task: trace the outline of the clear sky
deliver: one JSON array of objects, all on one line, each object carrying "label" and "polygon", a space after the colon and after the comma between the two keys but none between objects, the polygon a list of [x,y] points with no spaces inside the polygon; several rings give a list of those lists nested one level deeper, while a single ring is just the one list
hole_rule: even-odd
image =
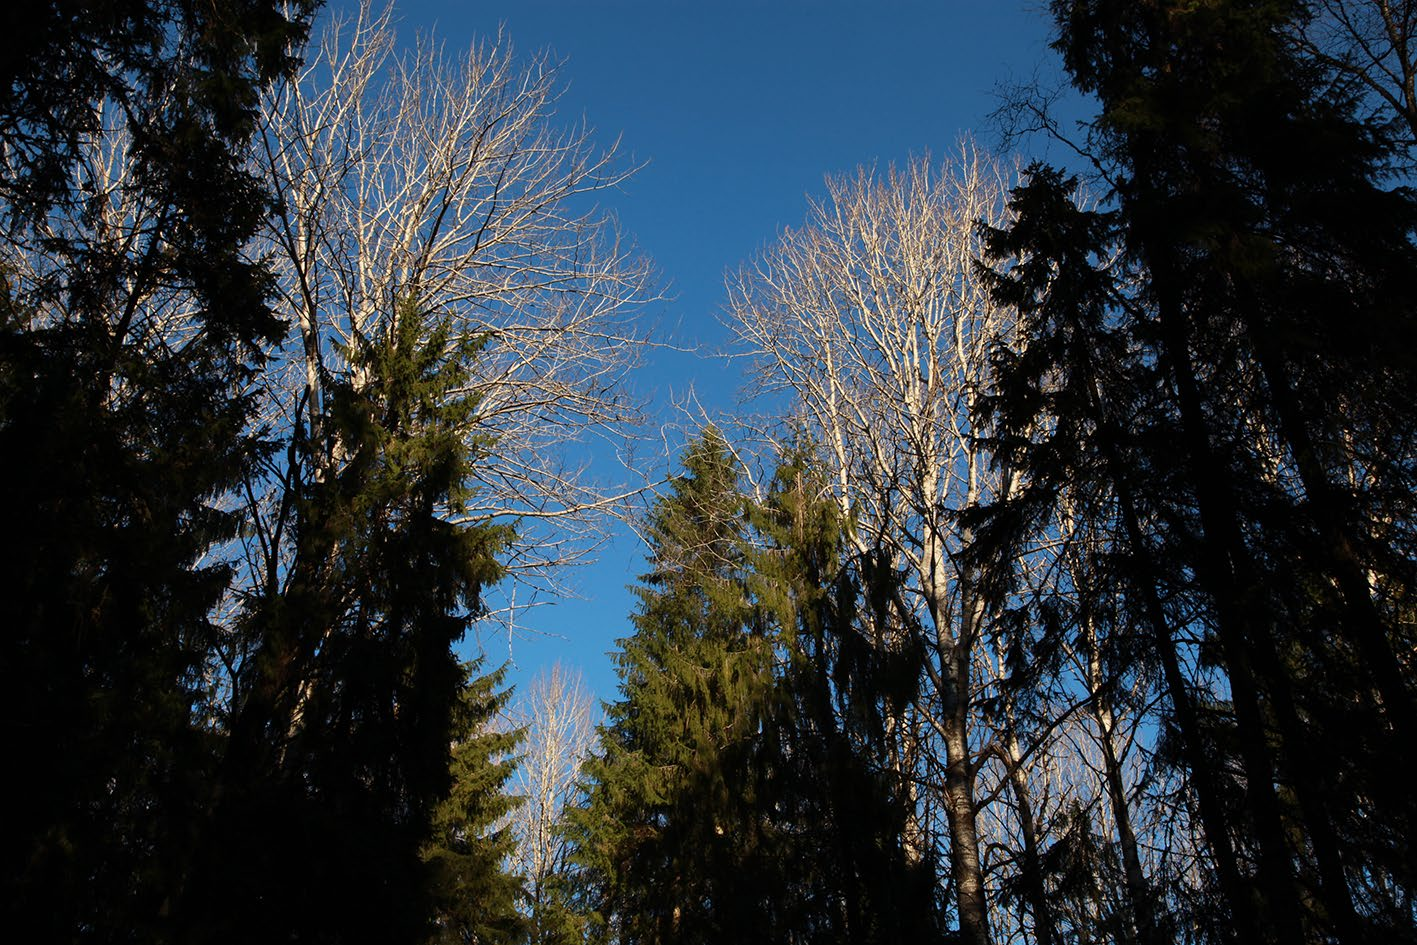
[{"label": "clear sky", "polygon": [[[885,166],[928,151],[943,156],[968,132],[990,147],[996,141],[989,122],[998,86],[1056,72],[1044,5],[1036,0],[698,0],[516,0],[399,0],[401,39],[432,29],[453,51],[503,29],[515,48],[526,55],[546,48],[564,60],[561,114],[567,122],[585,118],[607,145],[618,137],[627,156],[648,163],[624,188],[603,198],[667,281],[672,296],[655,313],[667,341],[712,350],[722,346],[725,334],[717,320],[725,273],[751,257],[783,228],[802,222],[806,195],[821,193],[824,175]],[[627,632],[634,599],[625,588],[643,569],[643,549],[626,534],[574,579],[584,599],[538,609],[529,624],[551,633],[513,641],[514,682],[557,658],[580,667],[599,698],[614,698],[616,682],[609,653]],[[658,351],[635,386],[671,421],[671,403],[691,385],[710,410],[731,411],[739,385],[734,371],[720,360]],[[504,641],[487,641],[490,665],[506,657]]]}]

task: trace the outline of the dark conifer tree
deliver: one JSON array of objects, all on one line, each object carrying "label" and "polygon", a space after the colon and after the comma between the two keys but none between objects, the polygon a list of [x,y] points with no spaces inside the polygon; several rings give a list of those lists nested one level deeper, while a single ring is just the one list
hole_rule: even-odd
[{"label": "dark conifer tree", "polygon": [[[213,790],[213,813],[182,911],[182,934],[198,940],[243,941],[278,936],[321,941],[414,941],[429,933],[434,914],[420,853],[450,787],[450,745],[466,736],[465,674],[450,651],[479,607],[481,589],[500,574],[495,557],[507,537],[501,530],[454,524],[470,496],[468,434],[476,417],[476,401],[463,393],[477,345],[452,343],[445,325],[430,321],[413,302],[404,302],[388,333],[348,352],[352,376],[329,381],[329,429],[343,461],[325,475],[305,480],[294,499],[291,560],[251,602],[246,618],[254,649],[241,666],[223,760]],[[479,757],[483,743],[473,742],[458,761],[460,770]],[[237,913],[219,908],[233,894],[253,906]],[[500,785],[493,770],[479,787],[494,794]],[[466,810],[473,802],[465,779],[460,795]]]},{"label": "dark conifer tree", "polygon": [[[1384,173],[1395,146],[1380,127],[1364,124],[1315,61],[1296,54],[1289,37],[1307,10],[1295,2],[1120,3],[1055,2],[1061,52],[1076,85],[1102,105],[1089,144],[1115,189],[1109,213],[1083,213],[1070,205],[1068,184],[1042,168],[1016,197],[1017,223],[993,238],[996,257],[1014,261],[997,288],[1025,317],[1028,341],[1022,356],[1003,359],[994,409],[1006,456],[1029,474],[1032,498],[995,511],[994,524],[1006,532],[1063,487],[1076,490],[1129,555],[1125,591],[1157,661],[1230,917],[1213,923],[1247,939],[1364,941],[1372,935],[1412,936],[1412,922],[1393,907],[1412,890],[1411,802],[1393,789],[1385,761],[1413,736],[1411,638],[1398,603],[1410,597],[1413,380],[1414,207],[1410,193],[1388,186]],[[1191,655],[1223,672],[1222,692],[1196,691],[1184,672],[1186,638],[1200,641]],[[1238,777],[1222,775],[1219,758],[1233,760]]]},{"label": "dark conifer tree", "polygon": [[892,674],[891,657],[873,647],[859,571],[848,549],[842,513],[813,461],[810,443],[794,446],[781,461],[764,502],[750,511],[756,539],[748,554],[748,586],[758,619],[778,650],[778,669],[759,748],[769,754],[773,775],[762,813],[782,835],[776,941],[814,943],[930,942],[941,936],[939,903],[935,899],[935,863],[907,856],[905,838],[912,799],[893,775],[884,751],[889,695],[880,683]]},{"label": "dark conifer tree", "polygon": [[434,810],[431,836],[421,853],[430,870],[430,895],[434,930],[431,941],[437,945],[507,945],[527,941],[531,922],[516,908],[523,891],[523,878],[509,873],[506,866],[516,842],[504,818],[522,799],[510,796],[505,789],[515,767],[512,756],[522,738],[522,731],[495,730],[493,723],[511,694],[499,690],[505,670],[477,678],[477,664],[464,668],[468,678],[453,720],[452,790]]},{"label": "dark conifer tree", "polygon": [[[247,245],[270,212],[270,194],[247,162],[261,94],[295,67],[315,0],[116,0],[100,3],[21,0],[6,7],[6,51],[0,60],[0,482],[12,506],[0,574],[0,706],[23,817],[13,818],[0,839],[0,916],[10,934],[35,941],[412,941],[455,927],[479,939],[516,937],[515,880],[501,874],[501,840],[475,834],[500,807],[502,741],[474,733],[494,701],[491,681],[468,682],[451,652],[498,567],[505,531],[453,524],[468,502],[469,464],[477,459],[476,403],[464,394],[478,345],[457,343],[415,304],[401,305],[388,336],[361,338],[320,380],[319,429],[256,429],[255,380],[284,329],[267,304],[273,282]],[[269,476],[288,476],[275,530],[230,512],[233,492]],[[266,573],[238,600],[229,599],[228,543],[237,534],[266,545]],[[240,615],[218,627],[217,606]],[[266,462],[277,448],[289,466]]]},{"label": "dark conifer tree", "polygon": [[772,683],[773,647],[752,628],[743,572],[744,508],[733,458],[720,434],[711,429],[684,454],[684,473],[652,512],[647,526],[651,568],[638,591],[641,603],[619,657],[622,699],[608,707],[599,755],[586,766],[591,785],[587,806],[574,814],[574,830],[594,920],[608,940],[624,943],[760,941],[770,933],[776,888],[764,881],[775,851],[759,811],[764,800],[753,757]]},{"label": "dark conifer tree", "polygon": [[[1025,474],[1022,486],[1009,500],[988,510],[978,547],[1001,563],[1018,559],[1030,539],[1052,529],[1057,507],[1065,502],[1078,525],[1070,540],[1072,602],[1046,596],[1023,615],[1037,626],[1034,652],[1047,653],[1074,639],[1085,622],[1106,632],[1108,681],[1156,667],[1184,762],[1193,770],[1199,818],[1211,840],[1211,852],[1221,884],[1233,895],[1245,897],[1230,831],[1231,812],[1222,802],[1217,776],[1202,736],[1197,694],[1175,636],[1186,617],[1179,610],[1175,566],[1168,553],[1175,534],[1164,527],[1157,499],[1179,495],[1185,484],[1176,465],[1158,461],[1152,451],[1174,442],[1173,415],[1161,398],[1154,368],[1128,336],[1118,272],[1109,264],[1117,227],[1114,213],[1083,210],[1074,204],[1075,182],[1050,169],[1036,166],[1011,201],[1018,220],[1005,232],[991,233],[989,245],[995,259],[1010,261],[1009,274],[992,285],[996,296],[1019,311],[1027,342],[1019,352],[1001,349],[996,356],[996,390],[983,404],[992,417],[996,450]],[[1007,578],[1013,569],[996,565],[988,573]],[[1156,912],[1148,904],[1133,904],[1137,913]],[[1077,886],[1076,870],[1069,866],[1069,886]],[[1011,587],[993,589],[1004,600]]]},{"label": "dark conifer tree", "polygon": [[[260,91],[292,67],[313,3],[235,0],[196,4],[149,0],[96,4],[22,0],[6,7],[5,55],[0,56],[0,449],[0,487],[8,501],[6,540],[0,555],[0,728],[10,752],[16,811],[0,841],[0,918],[12,935],[46,941],[147,939],[155,935],[185,853],[202,775],[212,757],[210,733],[192,723],[204,689],[202,670],[212,631],[208,618],[230,575],[203,558],[236,524],[218,505],[258,451],[246,428],[251,406],[245,386],[281,327],[266,305],[267,275],[241,253],[269,209],[265,187],[243,165]],[[105,142],[117,149],[123,179],[103,181],[95,160]]]},{"label": "dark conifer tree", "polygon": [[645,580],[634,636],[623,642],[621,701],[610,707],[599,756],[591,763],[588,806],[571,814],[588,902],[609,941],[666,943],[733,940],[790,943],[929,941],[939,935],[933,865],[907,857],[904,837],[910,804],[882,755],[886,702],[880,683],[888,674],[862,625],[859,582],[847,556],[841,516],[829,492],[812,473],[805,448],[783,462],[761,507],[740,494],[733,458],[712,430],[686,453],[686,474],[650,517],[652,570]]}]

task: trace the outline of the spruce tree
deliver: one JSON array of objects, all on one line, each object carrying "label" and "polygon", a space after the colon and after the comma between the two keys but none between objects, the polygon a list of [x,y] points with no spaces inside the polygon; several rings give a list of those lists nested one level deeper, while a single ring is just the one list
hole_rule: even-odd
[{"label": "spruce tree", "polygon": [[[213,793],[213,810],[182,912],[182,933],[196,940],[239,941],[275,936],[326,941],[415,941],[427,935],[433,915],[420,854],[436,814],[452,786],[450,745],[468,736],[463,671],[451,651],[480,607],[481,589],[500,575],[495,556],[506,542],[504,529],[456,524],[469,499],[470,433],[476,421],[476,401],[465,393],[477,343],[454,343],[444,323],[409,299],[401,302],[387,334],[348,350],[349,376],[329,379],[326,403],[336,462],[303,482],[294,500],[289,561],[251,601],[244,620],[254,648],[233,681],[237,696]],[[236,894],[254,907],[224,915],[218,904]],[[483,748],[465,748],[457,766],[464,770]],[[491,775],[479,787],[494,794],[501,784]],[[472,803],[466,783],[458,790],[465,811]]]},{"label": "spruce tree", "polygon": [[250,430],[249,380],[282,327],[266,305],[269,277],[243,250],[270,208],[265,186],[243,163],[260,91],[292,69],[313,3],[236,0],[197,4],[150,0],[79,4],[23,0],[6,8],[6,54],[0,64],[0,448],[0,488],[7,497],[7,541],[0,555],[0,726],[10,753],[17,811],[0,844],[0,919],[14,935],[48,941],[150,938],[162,934],[164,912],[180,879],[214,746],[210,731],[193,723],[207,694],[203,673],[215,630],[209,619],[230,575],[211,553],[237,526],[221,503],[261,451]]},{"label": "spruce tree", "polygon": [[[1024,316],[1028,341],[1022,356],[1002,359],[995,415],[1005,456],[1029,475],[1032,495],[995,509],[993,524],[1007,534],[1050,492],[1071,488],[1128,557],[1125,592],[1162,675],[1229,915],[1211,923],[1251,940],[1362,939],[1413,932],[1397,905],[1412,887],[1412,857],[1397,836],[1409,833],[1414,808],[1391,787],[1384,760],[1412,737],[1411,636],[1400,609],[1412,585],[1408,507],[1414,494],[1408,429],[1413,411],[1413,200],[1384,176],[1401,145],[1362,120],[1321,63],[1297,53],[1292,34],[1309,11],[1297,2],[1055,2],[1060,51],[1077,87],[1100,102],[1089,145],[1114,190],[1106,213],[1085,213],[1070,206],[1067,182],[1043,168],[1016,197],[1017,221],[993,239],[996,257],[1013,261],[997,288]],[[1189,639],[1201,665],[1223,671],[1222,689],[1201,688],[1184,671]],[[1214,762],[1230,758],[1236,777]]]},{"label": "spruce tree", "polygon": [[862,575],[847,544],[846,522],[820,470],[810,441],[799,437],[782,456],[764,500],[749,510],[755,539],[747,554],[748,586],[757,620],[778,651],[774,688],[762,728],[760,747],[771,775],[759,811],[780,837],[774,941],[820,943],[929,942],[943,935],[932,861],[908,857],[905,840],[912,798],[891,775],[884,729],[892,694],[884,683],[896,675],[895,658],[874,648]]},{"label": "spruce tree", "polygon": [[598,756],[588,767],[589,799],[571,818],[588,904],[608,941],[665,943],[732,940],[790,943],[929,941],[940,934],[932,864],[909,859],[904,840],[910,802],[882,756],[890,668],[870,644],[860,580],[846,550],[842,516],[825,485],[812,474],[808,447],[796,448],[782,463],[761,505],[740,494],[731,454],[712,429],[685,454],[685,474],[650,516],[652,570],[645,580],[634,636],[622,642],[622,700],[610,706]]},{"label": "spruce tree", "polygon": [[495,730],[493,722],[506,705],[510,691],[498,691],[506,670],[476,677],[477,663],[464,667],[467,677],[453,722],[452,791],[433,811],[431,834],[421,853],[429,872],[429,894],[434,930],[430,941],[439,945],[511,945],[527,940],[529,922],[518,909],[523,879],[506,870],[516,842],[504,818],[522,798],[510,797],[506,787],[515,767],[512,755],[522,739],[522,731]]},{"label": "spruce tree", "polygon": [[768,940],[776,889],[765,879],[773,867],[776,839],[764,829],[762,781],[754,767],[755,744],[763,737],[764,705],[772,686],[773,646],[752,627],[743,574],[744,513],[733,457],[718,431],[709,430],[685,452],[684,473],[654,508],[647,524],[651,567],[640,588],[634,635],[624,640],[618,657],[622,697],[608,707],[599,754],[586,766],[591,788],[586,808],[574,813],[574,832],[593,917],[605,939],[622,943],[664,943]]}]

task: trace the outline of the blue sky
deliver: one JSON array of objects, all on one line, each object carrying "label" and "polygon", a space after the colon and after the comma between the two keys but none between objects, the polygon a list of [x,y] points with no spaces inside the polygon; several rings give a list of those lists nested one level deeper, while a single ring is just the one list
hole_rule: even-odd
[{"label": "blue sky", "polygon": [[[885,166],[928,151],[943,156],[969,131],[987,146],[995,142],[989,122],[998,86],[1057,70],[1047,45],[1049,21],[1039,0],[854,0],[701,0],[523,0],[509,4],[464,0],[400,0],[400,38],[431,29],[454,51],[502,29],[524,55],[547,49],[565,60],[560,115],[567,123],[585,118],[606,145],[619,137],[624,154],[647,165],[626,185],[603,200],[660,271],[672,295],[654,314],[667,340],[709,351],[722,347],[724,332],[717,320],[725,275],[805,215],[805,195],[821,193],[824,175]],[[557,658],[580,667],[599,698],[614,698],[616,683],[609,652],[628,631],[633,598],[626,588],[643,569],[643,549],[625,534],[574,579],[585,599],[540,608],[530,624],[550,633],[513,640],[514,683]],[[734,370],[719,360],[660,351],[635,385],[671,421],[673,401],[691,385],[710,410],[731,411],[739,384]],[[488,642],[489,663],[505,658],[505,643]]]}]

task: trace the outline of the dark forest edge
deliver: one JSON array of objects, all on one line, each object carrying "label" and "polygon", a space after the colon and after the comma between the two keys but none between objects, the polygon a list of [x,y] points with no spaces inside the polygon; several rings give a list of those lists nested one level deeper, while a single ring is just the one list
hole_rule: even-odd
[{"label": "dark forest edge", "polygon": [[556,522],[589,522],[613,503],[563,477],[557,447],[635,420],[614,386],[634,364],[634,314],[654,290],[604,215],[560,212],[561,202],[622,181],[612,153],[549,126],[553,77],[492,44],[459,61],[397,52],[387,18],[367,9],[307,47],[316,2],[133,0],[81,5],[26,0],[0,84],[0,457],[10,534],[0,564],[0,719],[16,793],[0,846],[0,918],[17,939],[49,942],[752,942],[1417,943],[1417,796],[1396,773],[1417,737],[1413,503],[1417,496],[1416,4],[1355,0],[1056,0],[1054,46],[1074,87],[1097,106],[1076,145],[1088,172],[1006,164],[967,142],[943,162],[829,180],[825,199],[729,282],[726,318],[786,414],[763,431],[731,419],[703,429],[641,523],[649,559],[618,660],[621,685],[589,748],[548,721],[575,701],[560,687],[515,726],[501,672],[453,656],[492,587],[524,567],[558,567]]}]

